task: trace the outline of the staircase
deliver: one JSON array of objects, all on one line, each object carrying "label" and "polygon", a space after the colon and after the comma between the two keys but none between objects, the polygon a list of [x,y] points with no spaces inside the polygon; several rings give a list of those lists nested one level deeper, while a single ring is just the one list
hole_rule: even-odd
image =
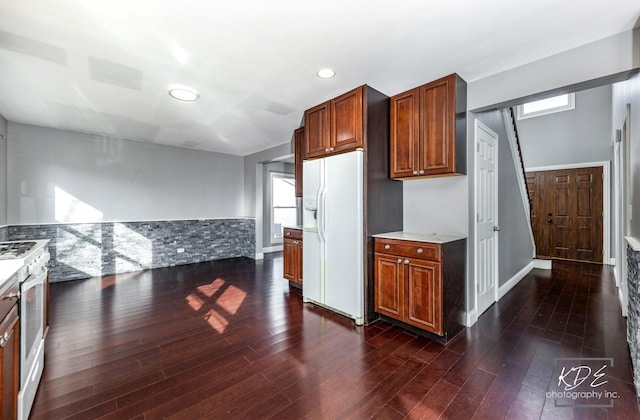
[{"label": "staircase", "polygon": [[534,259],[535,257],[535,243],[533,233],[531,227],[531,204],[532,202],[530,194],[526,181],[526,175],[523,160],[521,147],[517,127],[514,108],[512,107],[507,109],[503,109],[503,117],[509,143],[514,161],[524,209],[528,223],[530,235],[534,250]]}]

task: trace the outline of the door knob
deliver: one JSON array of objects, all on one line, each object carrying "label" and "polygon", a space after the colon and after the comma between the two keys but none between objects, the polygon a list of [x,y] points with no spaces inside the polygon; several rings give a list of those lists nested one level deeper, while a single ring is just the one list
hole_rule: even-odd
[{"label": "door knob", "polygon": [[501,230],[500,226],[494,226],[493,229],[494,232],[499,232]]}]

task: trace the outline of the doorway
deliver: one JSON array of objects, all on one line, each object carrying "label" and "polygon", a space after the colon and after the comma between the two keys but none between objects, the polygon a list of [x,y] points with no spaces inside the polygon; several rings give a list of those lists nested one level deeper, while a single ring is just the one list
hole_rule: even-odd
[{"label": "doorway", "polygon": [[529,170],[526,174],[526,180],[531,196],[531,223],[536,245],[537,259],[559,259],[598,263],[603,263],[603,239],[604,173],[602,165],[590,167],[566,168],[551,170]]}]

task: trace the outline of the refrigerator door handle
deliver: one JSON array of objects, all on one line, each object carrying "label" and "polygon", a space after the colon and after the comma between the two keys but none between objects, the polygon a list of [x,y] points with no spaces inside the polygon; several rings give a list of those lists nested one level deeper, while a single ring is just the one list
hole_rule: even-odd
[{"label": "refrigerator door handle", "polygon": [[318,233],[321,241],[326,243],[326,198],[327,194],[325,188],[319,193],[318,208]]}]

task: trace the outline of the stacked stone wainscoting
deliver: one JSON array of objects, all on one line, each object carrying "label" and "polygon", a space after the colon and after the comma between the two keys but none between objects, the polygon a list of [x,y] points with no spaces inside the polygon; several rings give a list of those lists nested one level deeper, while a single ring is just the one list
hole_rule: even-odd
[{"label": "stacked stone wainscoting", "polygon": [[627,335],[632,363],[633,363],[634,381],[637,393],[640,397],[640,251],[636,250],[627,244],[627,274],[628,298]]},{"label": "stacked stone wainscoting", "polygon": [[8,239],[14,241],[20,240],[49,239],[50,267],[50,282],[56,282],[156,268],[195,263],[220,259],[240,257],[255,258],[255,220],[246,218],[231,219],[182,220],[174,221],[122,222],[63,224],[21,225],[8,227]]},{"label": "stacked stone wainscoting", "polygon": [[9,239],[8,232],[8,228],[7,226],[4,226],[0,227],[0,242],[8,241]]}]

